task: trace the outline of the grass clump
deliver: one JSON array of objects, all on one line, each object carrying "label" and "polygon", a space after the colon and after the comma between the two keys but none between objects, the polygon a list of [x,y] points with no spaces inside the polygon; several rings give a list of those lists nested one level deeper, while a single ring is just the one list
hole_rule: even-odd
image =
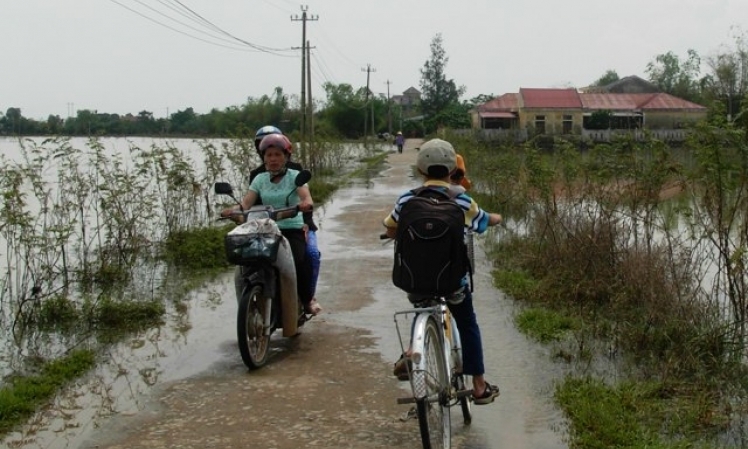
[{"label": "grass clump", "polygon": [[224,242],[225,236],[229,230],[233,228],[233,224],[219,227],[201,227],[178,231],[170,234],[164,243],[163,257],[170,263],[177,267],[191,270],[225,268],[229,266],[226,257]]},{"label": "grass clump", "polygon": [[157,300],[143,301],[126,300],[116,301],[108,299],[99,302],[91,312],[91,320],[96,324],[97,328],[104,330],[121,329],[137,329],[162,324],[163,320],[162,318],[165,313],[165,307],[163,303]]},{"label": "grass clump", "polygon": [[68,327],[76,323],[80,318],[80,313],[75,303],[66,296],[62,295],[55,295],[44,300],[38,313],[38,319],[39,325],[43,328],[64,327]]},{"label": "grass clump", "polygon": [[18,377],[12,378],[10,382],[0,390],[0,435],[7,433],[15,427],[29,418],[42,405],[51,399],[58,389],[87,371],[95,365],[94,352],[87,350],[74,350],[64,357],[44,364],[37,375]]},{"label": "grass clump", "polygon": [[569,376],[556,387],[555,399],[569,418],[569,433],[575,449],[604,449],[615,447],[657,449],[715,448],[720,446],[708,443],[706,439],[708,431],[703,424],[714,411],[712,407],[714,401],[705,394],[697,394],[685,404],[681,396],[674,395],[672,387],[659,381],[625,381],[613,386],[591,377],[575,377]]},{"label": "grass clump", "polygon": [[554,311],[538,308],[529,308],[520,312],[515,319],[515,323],[521,331],[542,343],[547,343],[553,341],[559,340],[568,332],[578,327],[578,324],[571,318]]},{"label": "grass clump", "polygon": [[504,270],[494,270],[493,275],[494,285],[501,289],[514,298],[519,300],[532,301],[539,287],[538,281],[531,276],[526,271],[508,268]]}]

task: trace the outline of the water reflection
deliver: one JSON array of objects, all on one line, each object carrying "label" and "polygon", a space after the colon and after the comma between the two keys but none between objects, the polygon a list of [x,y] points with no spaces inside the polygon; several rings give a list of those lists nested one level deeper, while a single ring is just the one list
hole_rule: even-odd
[{"label": "water reflection", "polygon": [[[99,354],[97,366],[84,378],[77,380],[54,399],[53,403],[37,413],[22,430],[11,434],[5,440],[6,445],[25,449],[40,448],[78,448],[104,420],[113,415],[132,415],[147,409],[154,388],[173,380],[189,377],[210,370],[244,370],[241,360],[236,358],[234,327],[235,319],[235,301],[233,295],[233,273],[225,273],[189,294],[179,303],[181,307],[169,309],[165,325],[132,334],[119,343],[109,346]],[[215,323],[227,323],[223,327]]]}]

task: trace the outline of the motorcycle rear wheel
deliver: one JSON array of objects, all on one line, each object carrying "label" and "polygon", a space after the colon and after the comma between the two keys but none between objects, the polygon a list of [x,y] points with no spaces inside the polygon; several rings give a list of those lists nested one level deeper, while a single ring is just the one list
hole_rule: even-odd
[{"label": "motorcycle rear wheel", "polygon": [[238,344],[243,362],[250,369],[256,369],[261,367],[267,362],[269,351],[270,336],[265,333],[263,316],[264,316],[265,301],[262,295],[262,286],[258,285],[246,286],[239,302],[237,321],[237,330]]}]

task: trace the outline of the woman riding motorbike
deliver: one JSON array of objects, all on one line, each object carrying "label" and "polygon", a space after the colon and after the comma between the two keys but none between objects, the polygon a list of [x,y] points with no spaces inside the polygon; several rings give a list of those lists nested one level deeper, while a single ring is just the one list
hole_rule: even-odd
[{"label": "woman riding motorbike", "polygon": [[[291,142],[283,134],[269,134],[261,140],[258,151],[264,163],[266,171],[257,175],[251,182],[248,193],[241,200],[241,207],[246,210],[253,206],[261,196],[263,203],[277,208],[297,204],[301,212],[311,212],[313,205],[311,194],[307,185],[296,188],[294,181],[299,172],[286,166],[292,151]],[[289,242],[292,250],[297,280],[297,292],[307,314],[316,315],[321,311],[321,307],[313,297],[311,289],[312,268],[311,261],[307,254],[305,229],[302,214],[295,217],[278,220],[277,224],[283,235]],[[238,207],[223,209],[221,216],[229,218]],[[240,282],[241,278],[238,273],[235,278]]]},{"label": "woman riding motorbike", "polygon": [[[320,270],[321,262],[321,253],[318,246],[316,232],[318,229],[314,221],[312,212],[304,212],[303,217],[306,228],[307,256],[310,260],[312,265],[311,288],[311,294],[314,299],[316,292],[316,288]],[[258,155],[262,161],[262,155],[259,149],[260,144],[263,138],[271,134],[283,134],[279,128],[270,125],[266,125],[258,129],[255,136],[254,145]],[[251,183],[257,175],[266,171],[264,163],[250,171],[249,182]],[[290,154],[285,167],[301,171],[303,168],[301,164],[292,160],[292,154]],[[262,201],[261,197],[256,204],[261,204]]]}]

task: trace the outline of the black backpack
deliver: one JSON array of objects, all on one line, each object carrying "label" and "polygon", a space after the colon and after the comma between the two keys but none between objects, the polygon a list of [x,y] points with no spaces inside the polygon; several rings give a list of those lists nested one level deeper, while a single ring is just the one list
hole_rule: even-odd
[{"label": "black backpack", "polygon": [[394,262],[392,276],[394,285],[409,293],[432,296],[448,296],[460,289],[464,277],[468,273],[472,278],[472,270],[465,241],[465,218],[464,211],[455,201],[458,192],[447,191],[426,187],[412,190],[414,196],[403,205],[399,215],[395,244]]}]

